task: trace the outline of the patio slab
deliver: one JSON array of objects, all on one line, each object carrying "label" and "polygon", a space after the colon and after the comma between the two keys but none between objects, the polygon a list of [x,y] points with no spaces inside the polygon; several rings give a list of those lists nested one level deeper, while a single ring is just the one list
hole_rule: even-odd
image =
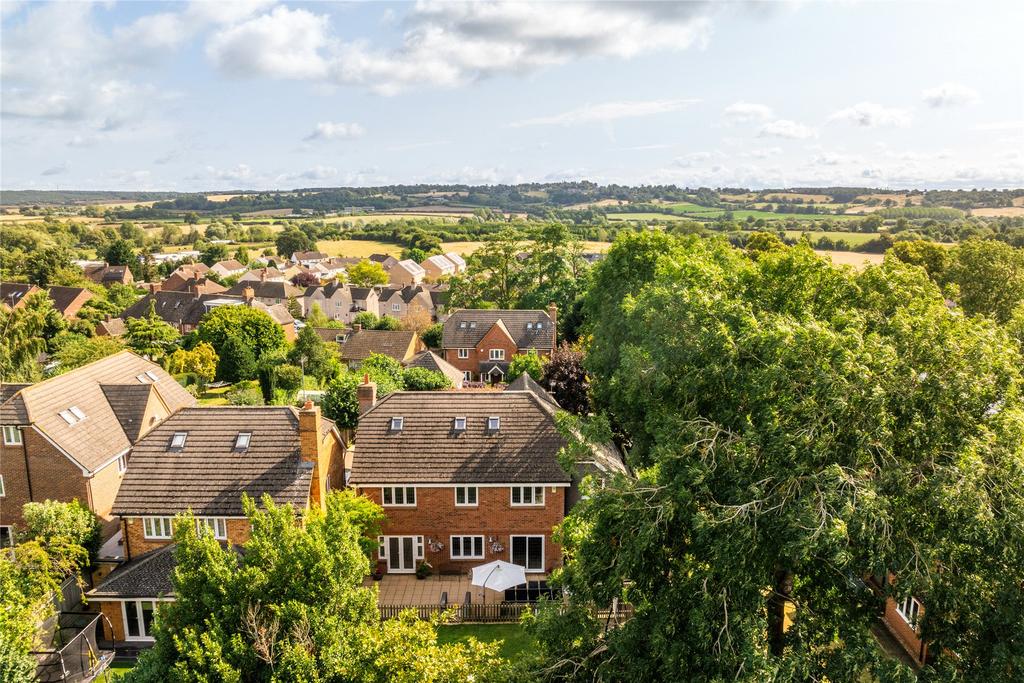
[{"label": "patio slab", "polygon": [[[469,577],[465,575],[435,575],[419,581],[414,575],[385,574],[380,582],[374,582],[368,576],[366,585],[377,584],[379,589],[378,605],[440,605],[442,594],[446,592],[449,604],[464,604],[466,592],[472,593],[472,604],[481,604],[486,600],[487,605],[504,601],[504,591],[495,591],[487,588],[485,597],[483,588],[472,585]],[[531,576],[531,581],[546,578],[541,575]]]}]

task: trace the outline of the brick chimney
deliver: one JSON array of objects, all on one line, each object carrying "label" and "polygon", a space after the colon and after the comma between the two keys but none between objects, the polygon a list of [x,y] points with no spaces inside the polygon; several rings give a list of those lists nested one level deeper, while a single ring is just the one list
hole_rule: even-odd
[{"label": "brick chimney", "polygon": [[557,307],[555,303],[550,302],[547,311],[552,323],[552,349],[557,348]]},{"label": "brick chimney", "polygon": [[356,323],[354,324],[353,325],[353,333],[357,333],[362,331],[362,326],[360,323]]},{"label": "brick chimney", "polygon": [[368,374],[364,374],[363,382],[357,388],[357,395],[360,415],[364,414],[370,409],[374,407],[376,403],[376,394],[377,386],[375,382],[370,382]]},{"label": "brick chimney", "polygon": [[254,289],[250,286],[246,286],[243,290],[242,295],[243,293],[243,299],[247,302],[251,302],[254,298]]},{"label": "brick chimney", "polygon": [[310,505],[324,507],[327,493],[326,485],[327,469],[330,453],[326,452],[327,446],[321,444],[321,415],[320,408],[314,405],[311,400],[307,400],[299,412],[299,426],[300,458],[303,463],[312,463],[313,473],[310,495]]}]

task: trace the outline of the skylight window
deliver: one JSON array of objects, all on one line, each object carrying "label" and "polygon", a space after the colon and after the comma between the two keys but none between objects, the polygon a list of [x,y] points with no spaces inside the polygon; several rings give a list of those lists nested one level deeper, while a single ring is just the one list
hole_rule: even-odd
[{"label": "skylight window", "polygon": [[404,417],[391,417],[390,427],[391,431],[401,431],[404,426]]},{"label": "skylight window", "polygon": [[186,442],[187,436],[187,432],[175,432],[172,437],[170,445],[172,449],[182,449]]},{"label": "skylight window", "polygon": [[146,371],[144,374],[148,377],[153,381],[156,382],[159,378],[157,374],[153,371]]},{"label": "skylight window", "polygon": [[249,432],[241,432],[236,436],[235,449],[238,450],[245,450],[249,447],[251,439],[252,434]]},{"label": "skylight window", "polygon": [[466,430],[467,424],[467,418],[464,416],[454,417],[453,429],[457,432],[461,432]]},{"label": "skylight window", "polygon": [[494,432],[498,431],[500,428],[500,417],[496,416],[492,416],[488,418],[488,430]]},{"label": "skylight window", "polygon": [[73,425],[78,421],[76,417],[68,410],[63,410],[58,413],[61,418],[69,425]]},{"label": "skylight window", "polygon": [[136,376],[136,378],[139,382],[144,384],[148,383],[146,374],[140,374]]},{"label": "skylight window", "polygon": [[74,417],[79,421],[85,419],[86,416],[82,410],[76,406],[72,406],[68,409]]},{"label": "skylight window", "polygon": [[529,322],[528,322],[526,326],[526,327],[528,330],[533,328],[533,323]]},{"label": "skylight window", "polygon": [[474,321],[469,322],[469,326],[471,329],[475,329],[477,325],[478,324]]},{"label": "skylight window", "polygon": [[467,323],[464,321],[462,322],[460,322],[459,327],[464,329],[465,328],[467,327]]}]

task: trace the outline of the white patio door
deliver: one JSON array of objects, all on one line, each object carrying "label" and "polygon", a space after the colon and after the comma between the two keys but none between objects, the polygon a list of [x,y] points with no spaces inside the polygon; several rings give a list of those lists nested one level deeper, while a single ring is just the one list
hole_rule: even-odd
[{"label": "white patio door", "polygon": [[415,572],[417,560],[423,558],[422,536],[389,536],[385,538],[387,553],[388,571],[395,573],[411,573]]}]

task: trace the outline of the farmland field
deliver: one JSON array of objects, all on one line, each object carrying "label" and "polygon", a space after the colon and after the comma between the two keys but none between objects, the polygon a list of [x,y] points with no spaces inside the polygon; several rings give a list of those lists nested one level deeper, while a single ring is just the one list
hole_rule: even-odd
[{"label": "farmland field", "polygon": [[397,257],[402,252],[402,247],[396,244],[370,240],[319,240],[317,244],[317,248],[327,254],[333,256],[353,257],[364,258],[376,253],[390,254]]},{"label": "farmland field", "polygon": [[868,265],[874,265],[881,264],[884,258],[882,254],[862,253],[842,251],[820,250],[815,250],[816,253],[823,257],[828,258],[836,265],[848,265],[858,268],[862,268]]},{"label": "farmland field", "polygon": [[[454,242],[444,242],[441,247],[444,252],[454,251],[454,252],[464,256],[472,253],[485,243],[482,241],[458,241]],[[586,252],[598,252],[603,253],[611,246],[611,242],[591,241],[583,241],[584,247]]]},{"label": "farmland field", "polygon": [[468,214],[440,213],[423,214],[411,213],[397,213],[391,214],[351,215],[325,217],[321,220],[328,224],[349,223],[353,225],[377,224],[400,220],[429,219],[435,222],[453,223]]},{"label": "farmland field", "polygon": [[833,240],[843,240],[848,244],[855,247],[870,241],[878,236],[877,234],[839,231],[808,231],[786,230],[785,233],[788,238],[797,239],[804,235],[808,236],[812,243],[821,237],[826,237]]}]

